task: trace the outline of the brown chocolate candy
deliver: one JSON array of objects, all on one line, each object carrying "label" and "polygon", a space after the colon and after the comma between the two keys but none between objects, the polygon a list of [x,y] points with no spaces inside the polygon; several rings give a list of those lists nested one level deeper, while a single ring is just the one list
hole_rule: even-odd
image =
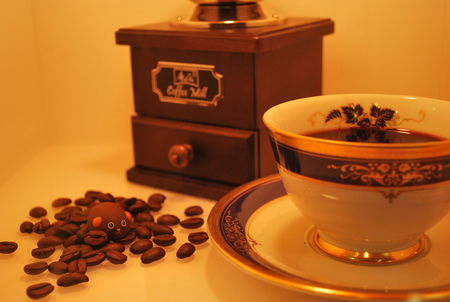
[{"label": "brown chocolate candy", "polygon": [[47,282],[42,282],[44,283],[40,283],[29,286],[26,291],[27,296],[32,299],[40,299],[48,295],[54,290],[54,286],[51,284]]},{"label": "brown chocolate candy", "polygon": [[144,264],[148,264],[161,259],[165,256],[166,253],[165,250],[159,247],[153,247],[146,251],[141,255],[141,262]]}]

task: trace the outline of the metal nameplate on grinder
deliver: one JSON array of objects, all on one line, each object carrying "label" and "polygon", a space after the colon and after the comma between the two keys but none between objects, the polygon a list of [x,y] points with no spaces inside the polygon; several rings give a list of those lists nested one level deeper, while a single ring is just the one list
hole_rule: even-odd
[{"label": "metal nameplate on grinder", "polygon": [[211,65],[194,64],[174,62],[159,61],[157,67],[152,70],[152,91],[157,94],[161,102],[165,102],[194,105],[203,106],[217,106],[217,102],[223,98],[222,87],[222,80],[223,76],[215,71],[215,66]]}]

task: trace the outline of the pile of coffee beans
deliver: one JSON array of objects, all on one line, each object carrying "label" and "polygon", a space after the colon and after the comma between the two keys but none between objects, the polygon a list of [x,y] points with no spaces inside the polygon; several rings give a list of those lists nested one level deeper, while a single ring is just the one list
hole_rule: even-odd
[{"label": "pile of coffee beans", "polygon": [[[184,213],[186,217],[181,219],[175,215],[167,214],[156,216],[166,201],[166,197],[159,193],[150,195],[147,200],[136,198],[115,197],[111,193],[89,190],[81,197],[73,200],[66,197],[57,198],[50,205],[59,211],[54,215],[55,221],[51,222],[47,217],[47,210],[43,207],[35,207],[30,210],[30,216],[39,220],[35,222],[29,221],[22,222],[19,228],[21,233],[34,233],[42,236],[37,242],[37,247],[30,252],[36,261],[24,266],[24,273],[31,275],[41,274],[46,271],[60,276],[56,281],[57,286],[66,287],[88,282],[89,278],[87,274],[89,267],[96,266],[106,261],[116,265],[124,264],[128,259],[126,250],[135,255],[141,255],[140,259],[143,264],[152,263],[166,257],[165,247],[172,246],[178,239],[172,227],[178,225],[185,229],[192,230],[198,229],[204,225],[204,219],[198,216],[204,212],[200,206],[190,206],[185,209]],[[116,240],[111,240],[106,233],[101,230],[87,230],[87,221],[90,210],[96,205],[105,202],[114,202],[132,215],[130,231],[127,236]],[[189,233],[183,244],[176,250],[176,257],[182,259],[192,256],[196,250],[195,246],[205,243],[209,238],[206,232],[197,230]],[[30,299],[39,299],[49,295],[56,287],[48,281],[28,286],[26,293]],[[17,243],[10,241],[1,241],[0,246],[0,253],[13,253],[18,247]],[[60,251],[59,260],[48,263],[44,261],[56,253]]]}]

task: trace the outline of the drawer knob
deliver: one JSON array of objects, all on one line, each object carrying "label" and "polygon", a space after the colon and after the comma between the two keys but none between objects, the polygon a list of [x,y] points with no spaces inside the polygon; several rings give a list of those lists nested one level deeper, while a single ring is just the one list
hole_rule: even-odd
[{"label": "drawer knob", "polygon": [[194,157],[194,152],[192,146],[188,144],[176,144],[171,147],[168,154],[168,158],[173,167],[182,168],[186,167],[193,159]]}]

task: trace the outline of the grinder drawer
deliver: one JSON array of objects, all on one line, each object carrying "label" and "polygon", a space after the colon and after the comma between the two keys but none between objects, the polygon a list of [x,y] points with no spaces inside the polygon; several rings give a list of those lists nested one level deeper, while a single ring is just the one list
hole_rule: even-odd
[{"label": "grinder drawer", "polygon": [[135,162],[136,166],[144,168],[202,179],[216,181],[236,185],[246,183],[258,176],[257,166],[257,139],[258,135],[257,131],[252,131],[214,126],[149,117],[133,116],[132,122]]}]

